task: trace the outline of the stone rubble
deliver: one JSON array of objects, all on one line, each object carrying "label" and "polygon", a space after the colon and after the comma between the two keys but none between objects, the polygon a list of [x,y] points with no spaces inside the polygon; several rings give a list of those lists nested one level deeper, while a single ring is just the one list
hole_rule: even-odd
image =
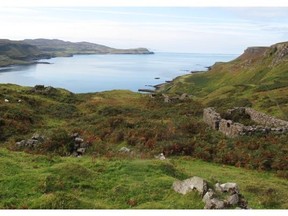
[{"label": "stone rubble", "polygon": [[191,191],[196,190],[202,196],[202,200],[205,205],[203,209],[226,209],[230,208],[243,209],[248,209],[248,203],[241,194],[238,185],[230,182],[222,184],[218,183],[215,184],[214,189],[208,187],[208,183],[203,179],[199,177],[195,176],[194,177],[187,179],[183,181],[175,181],[172,186],[172,187],[176,192],[184,195]]},{"label": "stone rubble", "polygon": [[16,142],[16,146],[19,148],[35,148],[37,147],[45,141],[45,136],[35,133],[31,138],[31,139],[26,140],[22,140],[18,142]]}]

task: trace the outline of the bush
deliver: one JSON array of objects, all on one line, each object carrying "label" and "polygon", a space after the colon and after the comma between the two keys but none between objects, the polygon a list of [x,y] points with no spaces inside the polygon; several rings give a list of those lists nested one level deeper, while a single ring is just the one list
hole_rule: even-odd
[{"label": "bush", "polygon": [[56,129],[58,130],[53,130],[51,136],[50,134],[50,138],[44,142],[42,151],[44,152],[48,152],[58,154],[62,156],[65,156],[71,154],[73,150],[74,144],[74,142],[71,136],[68,135],[67,131],[66,131],[63,129]]}]

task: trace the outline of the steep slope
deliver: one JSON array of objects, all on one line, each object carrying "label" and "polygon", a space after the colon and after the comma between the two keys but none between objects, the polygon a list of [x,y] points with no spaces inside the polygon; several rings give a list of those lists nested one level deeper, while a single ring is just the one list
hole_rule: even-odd
[{"label": "steep slope", "polygon": [[225,108],[233,106],[251,106],[265,112],[275,115],[284,119],[288,119],[288,91],[288,42],[283,42],[267,47],[251,47],[245,50],[243,54],[234,60],[226,63],[215,63],[208,72],[189,75],[177,78],[171,84],[167,84],[160,90],[172,93],[175,92],[186,92],[193,95],[208,106],[213,106]]},{"label": "steep slope", "polygon": [[50,54],[53,56],[71,56],[75,54],[153,54],[149,50],[145,48],[127,49],[117,49],[102,45],[86,42],[80,42],[74,43],[72,42],[55,39],[49,40],[51,39],[37,39],[33,40],[31,39],[27,39],[22,41],[26,43],[33,45],[38,47],[42,52]]}]

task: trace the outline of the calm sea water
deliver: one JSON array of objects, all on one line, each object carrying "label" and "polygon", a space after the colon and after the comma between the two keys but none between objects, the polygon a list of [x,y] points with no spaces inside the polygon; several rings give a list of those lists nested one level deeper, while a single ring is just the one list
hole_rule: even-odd
[{"label": "calm sea water", "polygon": [[136,91],[141,88],[150,88],[146,85],[155,85],[172,79],[180,75],[188,74],[191,71],[204,70],[218,61],[230,61],[239,55],[215,54],[199,54],[177,53],[157,53],[153,55],[76,55],[72,57],[62,57],[44,60],[52,64],[40,64],[25,66],[16,66],[5,68],[0,68],[0,83],[10,83],[28,86],[33,86],[39,84],[47,86],[59,87],[67,89],[75,93],[95,92],[116,89],[126,89]]}]

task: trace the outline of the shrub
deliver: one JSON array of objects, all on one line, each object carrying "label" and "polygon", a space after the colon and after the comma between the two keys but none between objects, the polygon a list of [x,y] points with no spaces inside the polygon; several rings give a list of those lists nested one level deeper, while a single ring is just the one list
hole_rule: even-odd
[{"label": "shrub", "polygon": [[70,154],[71,153],[72,153],[74,145],[74,142],[71,136],[68,135],[67,131],[66,131],[63,129],[56,129],[58,130],[53,130],[49,138],[49,139],[44,142],[42,151],[47,152],[58,154],[62,156],[65,156]]}]

